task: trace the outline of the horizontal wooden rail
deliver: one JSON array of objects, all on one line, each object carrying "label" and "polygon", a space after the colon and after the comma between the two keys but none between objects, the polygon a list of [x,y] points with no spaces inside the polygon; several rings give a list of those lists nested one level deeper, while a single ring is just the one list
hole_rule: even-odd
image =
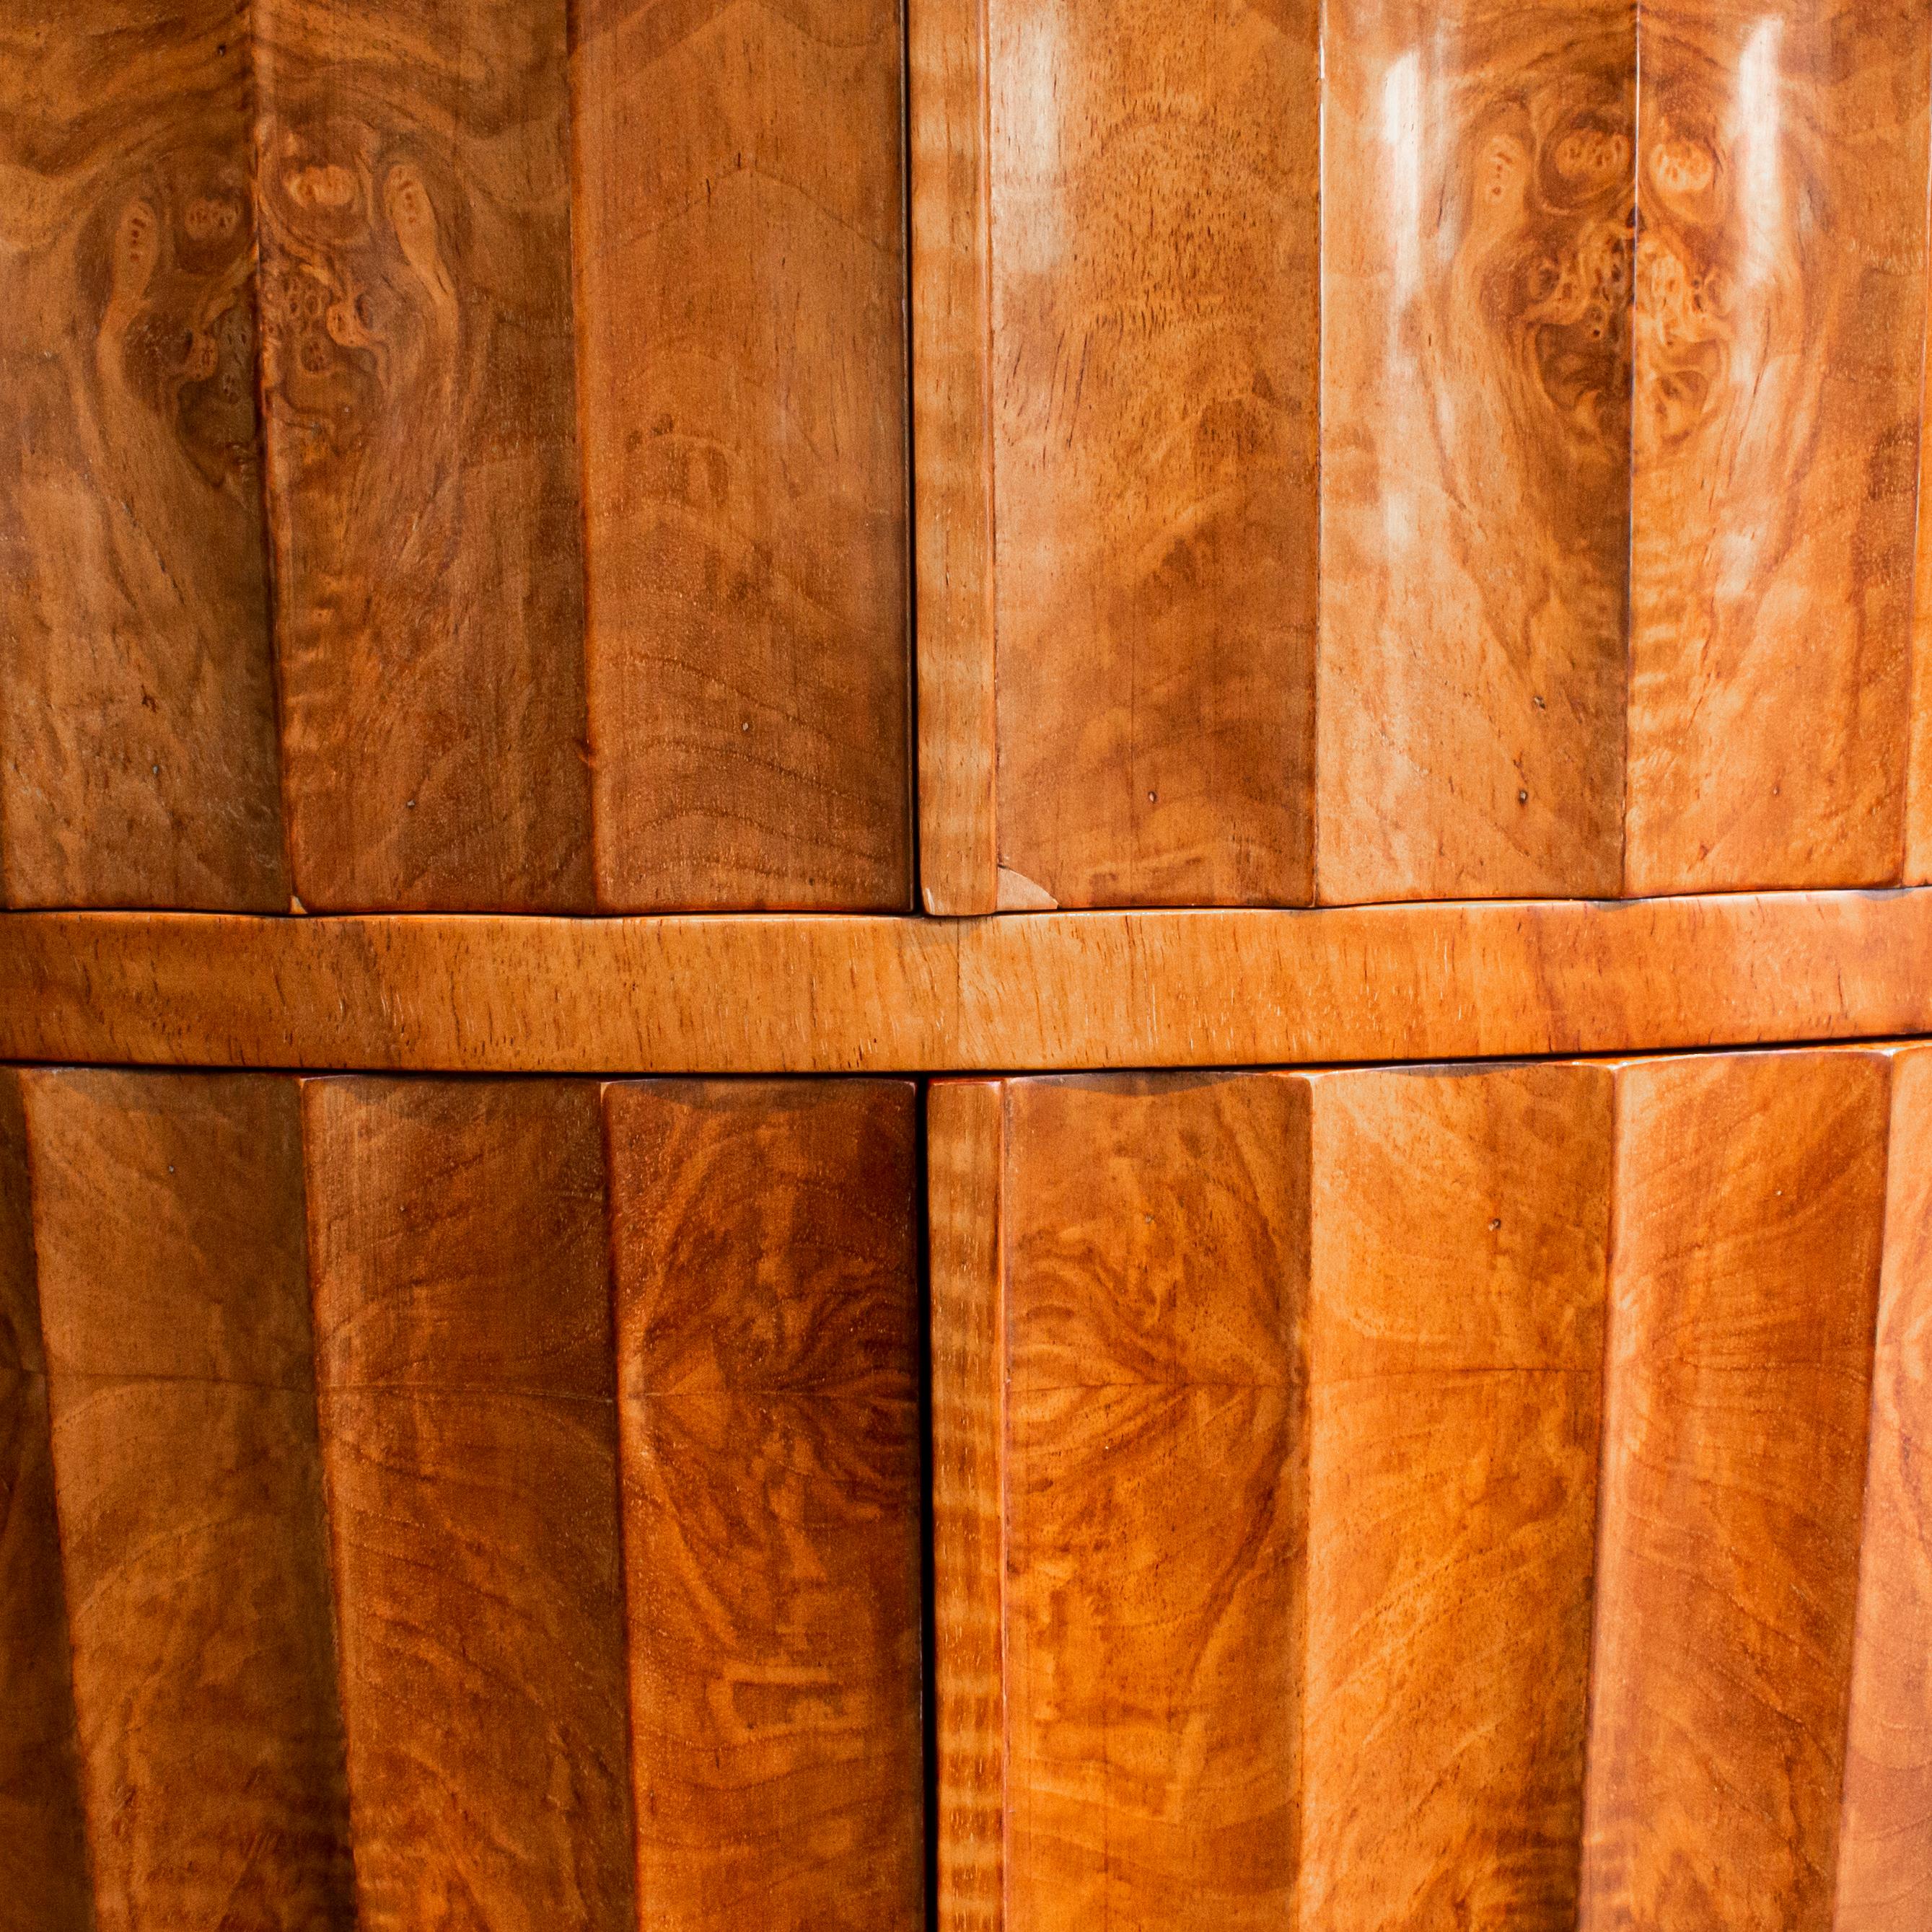
[{"label": "horizontal wooden rail", "polygon": [[869,916],[734,916],[583,919],[446,915],[272,918],[164,913],[26,913],[0,915],[0,1057],[14,1060],[450,1071],[770,1072],[1038,1070],[1396,1060],[1657,1049],[1932,1033],[1932,889],[1590,902],[1462,902],[1298,910],[1198,910],[1016,915],[958,922]]}]

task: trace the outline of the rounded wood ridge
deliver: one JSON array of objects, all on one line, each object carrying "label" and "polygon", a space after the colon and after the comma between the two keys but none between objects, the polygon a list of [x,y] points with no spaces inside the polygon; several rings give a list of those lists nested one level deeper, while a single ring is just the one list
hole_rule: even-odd
[{"label": "rounded wood ridge", "polygon": [[1634,902],[1514,902],[1280,910],[1186,910],[1022,915],[966,920],[768,915],[582,919],[448,916],[266,918],[188,914],[27,913],[0,915],[0,1058],[392,1070],[780,1072],[1022,1070],[1453,1058],[1633,1051],[1932,1033],[1932,890],[1715,896]]}]

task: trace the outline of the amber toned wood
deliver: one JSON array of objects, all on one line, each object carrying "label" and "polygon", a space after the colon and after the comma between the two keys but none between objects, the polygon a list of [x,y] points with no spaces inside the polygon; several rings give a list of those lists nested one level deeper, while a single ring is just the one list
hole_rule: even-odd
[{"label": "amber toned wood", "polygon": [[309,1083],[302,1104],[322,1438],[338,1603],[360,1927],[370,1932],[454,1921],[520,1932],[564,1924],[626,1932],[634,1924],[617,1501],[617,1458],[601,1126],[597,1090],[590,1083],[426,1082],[345,1079]]},{"label": "amber toned wood", "polygon": [[1575,1928],[1581,1831],[1612,1146],[1612,1075],[1598,1067],[1571,1066],[1342,1073],[1312,1080],[1309,1340],[1308,1628],[1300,1924],[1310,1928]]},{"label": "amber toned wood", "polygon": [[915,1089],[908,1082],[621,1084],[608,1090],[640,1922],[648,1928],[916,1928],[924,1906]]},{"label": "amber toned wood", "polygon": [[1843,1052],[1723,1057],[1639,1064],[1618,1074],[1609,1342],[1582,1918],[1584,1932],[1712,1927],[1794,1932],[1829,1925],[1846,1728],[1875,1306],[1885,1208],[1888,1066],[1882,1054]]},{"label": "amber toned wood", "polygon": [[1253,8],[1072,0],[1022,6],[992,0],[989,59],[999,834],[1004,905],[1297,903],[1310,896],[1313,653],[1316,629],[1318,184],[1318,8],[1309,0]]},{"label": "amber toned wood", "polygon": [[1894,1062],[1884,1252],[1880,1298],[1856,1640],[1833,1932],[1910,1932],[1932,1913],[1932,1660],[1925,1639],[1932,1623],[1932,1484],[1927,1477],[1927,1443],[1932,1436],[1932,1051],[1902,1052]]},{"label": "amber toned wood", "polygon": [[296,1084],[272,1076],[76,1071],[32,1076],[27,1087],[35,1232],[91,1862],[102,1932],[159,1924],[350,1928],[355,1922],[317,1438]]},{"label": "amber toned wood", "polygon": [[1925,301],[1928,74],[1932,74],[1932,16],[1912,0],[1644,0],[1636,307],[1632,663],[1626,890],[1634,893],[1889,882],[1900,876],[1913,530]]},{"label": "amber toned wood", "polygon": [[1621,880],[1630,513],[1630,297],[1636,42],[1635,0],[1568,0],[1527,8],[1507,0],[1340,0],[1327,10],[1323,196],[1322,597],[1318,686],[1318,895],[1326,902],[1518,893],[1612,895]]},{"label": "amber toned wood", "polygon": [[600,904],[617,910],[760,907],[902,909],[911,896],[902,28],[895,0],[818,0],[806,10],[747,6],[665,7],[642,0],[583,0],[575,20],[575,228],[590,582],[590,680]]},{"label": "amber toned wood", "polygon": [[1301,1616],[1306,1473],[1302,1449],[1309,1101],[1305,1082],[1285,1076],[1017,1082],[1010,1088],[1007,1150],[1007,1924],[1016,1932],[1076,1924],[1227,1928],[1280,1925],[1292,1904],[1299,1837]]},{"label": "amber toned wood", "polygon": [[34,1256],[26,1125],[18,1073],[0,1070],[0,1925],[10,1932],[92,1932],[94,1922],[79,1783],[68,1634],[54,1496],[47,1397]]},{"label": "amber toned wood", "polygon": [[570,284],[567,77],[565,0],[256,0],[251,16],[256,48],[265,390],[290,837],[297,894],[310,909],[460,908],[588,910],[592,896],[583,650],[583,572]]},{"label": "amber toned wood", "polygon": [[[1904,881],[1915,884],[1932,883],[1932,436],[1924,433],[1928,403],[1932,403],[1932,314],[1929,314],[1920,421],[1918,519],[1912,613]],[[1932,259],[1928,260],[1928,311],[1932,311]]]},{"label": "amber toned wood", "polygon": [[990,139],[988,118],[988,0],[906,0],[910,118],[911,352],[921,903],[929,914],[990,914],[998,904],[994,580]]},{"label": "amber toned wood", "polygon": [[254,380],[254,233],[250,198],[247,15],[238,0],[190,0],[172,8],[113,0],[75,10],[37,0],[10,0],[0,20],[0,370],[8,397],[0,450],[0,903],[173,906],[265,910],[286,908]]},{"label": "amber toned wood", "polygon": [[1208,1065],[1594,1052],[1932,1032],[1932,892],[1718,896],[1622,904],[1568,902],[1036,916],[963,921],[764,917],[544,921],[476,917],[252,921],[126,915],[0,914],[0,1058],[468,1070],[774,1072]]},{"label": "amber toned wood", "polygon": [[938,1812],[929,1828],[937,1834],[938,1932],[1004,1932],[1006,1906],[1005,1520],[1006,1490],[1006,1339],[1004,1299],[1005,1088],[997,1082],[938,1082],[928,1088],[926,1107],[932,1396],[932,1492]]}]

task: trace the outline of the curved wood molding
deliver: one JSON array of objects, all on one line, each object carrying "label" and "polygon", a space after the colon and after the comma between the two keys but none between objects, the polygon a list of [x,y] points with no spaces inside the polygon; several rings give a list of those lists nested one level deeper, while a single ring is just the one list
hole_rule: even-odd
[{"label": "curved wood molding", "polygon": [[1028,915],[965,921],[763,915],[580,920],[494,916],[268,918],[183,914],[27,913],[0,915],[0,1058],[386,1070],[779,1072],[1078,1069],[1511,1057],[1932,1033],[1932,890],[1712,896],[1633,902],[1514,902],[1282,910],[1196,910]]}]

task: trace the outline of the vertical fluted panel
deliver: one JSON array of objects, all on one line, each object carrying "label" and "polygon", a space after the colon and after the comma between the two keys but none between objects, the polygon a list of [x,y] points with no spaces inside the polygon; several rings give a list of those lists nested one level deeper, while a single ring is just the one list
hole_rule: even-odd
[{"label": "vertical fluted panel", "polygon": [[806,5],[668,7],[638,0],[584,0],[575,8],[575,236],[582,381],[598,902],[615,910],[744,907],[903,910],[911,902],[903,27],[896,0],[813,0]]},{"label": "vertical fluted panel", "polygon": [[524,1932],[568,1924],[591,1932],[628,1932],[634,1913],[611,1328],[601,1120],[591,1082],[452,1082],[347,1079],[310,1082],[303,1101],[320,1414],[337,1596],[359,1924],[366,1932],[454,1922]]},{"label": "vertical fluted panel", "polygon": [[662,1932],[918,1927],[925,1896],[922,1724],[915,1090],[909,1082],[618,1082],[607,1090],[639,1921]]},{"label": "vertical fluted panel", "polygon": [[255,234],[249,118],[250,15],[244,0],[104,0],[81,8],[7,0],[0,24],[0,375],[8,400],[0,425],[0,904],[286,910],[289,891],[280,824],[256,383]]},{"label": "vertical fluted panel", "polygon": [[1925,1462],[1932,1436],[1932,1051],[1903,1052],[1894,1063],[1884,1252],[1878,1312],[1857,1624],[1833,1932],[1906,1932],[1932,1918],[1932,1489]]},{"label": "vertical fluted panel", "polygon": [[101,1932],[158,1925],[241,1925],[316,1932],[355,1924],[319,1454],[296,1082],[280,1076],[72,1071],[30,1076],[28,1092],[35,1235],[89,1850]]},{"label": "vertical fluted panel", "polygon": [[1576,1064],[1508,1070],[1385,1070],[1316,1076],[1313,1091],[1310,1233],[1308,1598],[1300,1927],[1364,1932],[1468,1925],[1571,1932],[1576,1922],[1612,1150],[1612,1075]]},{"label": "vertical fluted panel", "polygon": [[1586,1932],[1714,1927],[1798,1932],[1829,1924],[1839,1816],[1870,1380],[1873,1325],[1885,1212],[1888,1064],[1881,1054],[1852,1052],[1727,1056],[1643,1063],[1620,1072],[1582,1924]]},{"label": "vertical fluted panel", "polygon": [[262,370],[289,831],[296,893],[312,910],[382,908],[589,910],[591,902],[590,782],[586,767],[582,548],[570,269],[567,51],[565,0],[254,0],[258,198],[262,238]]},{"label": "vertical fluted panel", "polygon": [[1915,0],[1646,0],[1642,9],[1635,355],[1629,806],[1625,890],[1631,893],[1892,883],[1899,878],[1903,843],[1914,530],[1926,285],[1927,90],[1932,67],[1932,16]]},{"label": "vertical fluted panel", "polygon": [[21,1076],[11,1069],[0,1071],[0,1925],[8,1932],[92,1932],[94,1920],[78,1770],[68,1617],[56,1513],[46,1385],[38,1304]]},{"label": "vertical fluted panel", "polygon": [[1318,690],[1318,896],[1334,903],[1474,894],[1614,895],[1621,877],[1630,502],[1630,293],[1636,52],[1634,0],[1574,0],[1526,7],[1505,0],[1337,0],[1326,11],[1323,200],[1322,586]]}]

